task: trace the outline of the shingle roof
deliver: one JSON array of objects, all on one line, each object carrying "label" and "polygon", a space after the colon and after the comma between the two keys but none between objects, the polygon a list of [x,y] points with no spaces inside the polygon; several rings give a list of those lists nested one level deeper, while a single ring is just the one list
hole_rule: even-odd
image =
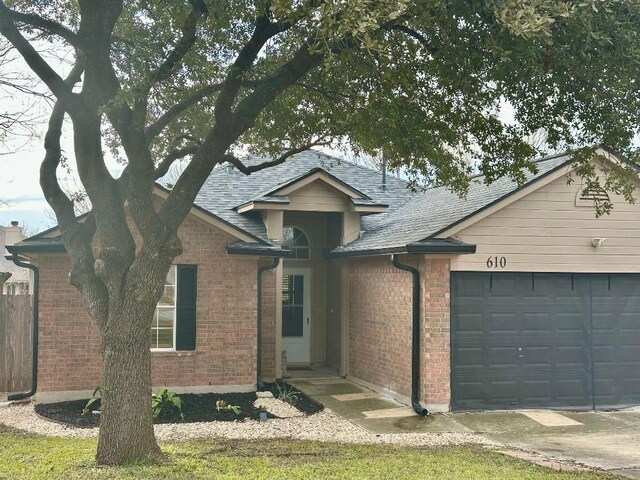
[{"label": "shingle roof", "polygon": [[[362,216],[361,228],[364,232],[361,238],[333,250],[334,256],[365,255],[377,251],[409,251],[412,244],[415,251],[422,249],[432,250],[447,249],[467,250],[473,246],[455,244],[442,239],[435,242],[434,237],[446,229],[516,191],[519,186],[509,178],[501,178],[487,186],[481,176],[472,179],[466,198],[462,198],[445,187],[432,188],[418,194],[408,189],[408,183],[393,176],[387,176],[387,189],[382,189],[380,172],[315,151],[308,151],[293,156],[284,163],[249,175],[221,166],[214,170],[204,184],[195,201],[196,206],[256,238],[257,243],[235,244],[235,253],[263,250],[267,256],[273,247],[282,254],[280,247],[267,239],[265,226],[259,212],[238,213],[237,207],[252,201],[289,201],[286,197],[266,194],[277,192],[278,188],[319,169],[326,171],[338,180],[369,198],[354,201],[359,205],[388,205],[388,212]],[[537,161],[538,173],[526,175],[525,185],[571,163],[568,155],[557,155]],[[13,247],[16,252],[35,251],[38,247],[44,251],[65,250],[59,238],[42,238],[40,234]],[[245,165],[254,165],[266,160],[259,157],[242,158]]]},{"label": "shingle roof", "polygon": [[[288,184],[294,179],[305,176],[313,169],[321,168],[346,184],[368,196],[377,203],[388,205],[391,212],[410,199],[414,195],[407,188],[407,182],[387,175],[387,190],[383,190],[381,184],[381,174],[367,168],[315,151],[308,151],[291,156],[285,163],[247,175],[235,170],[231,174],[225,166],[214,169],[196,198],[195,204],[199,206],[246,231],[267,241],[265,226],[259,214],[255,212],[239,213],[234,208],[256,199],[284,184]],[[250,166],[265,161],[264,158],[250,157],[242,159],[245,164]]]},{"label": "shingle roof", "polygon": [[[370,217],[363,236],[359,239],[347,245],[333,250],[337,253],[357,252],[402,246],[432,237],[456,223],[517,190],[518,186],[512,179],[504,177],[488,185],[484,183],[484,178],[480,176],[472,179],[466,198],[462,198],[445,187],[435,187],[415,195],[412,199],[382,218]],[[537,161],[538,172],[534,174],[528,173],[525,184],[534,181],[569,163],[570,159],[567,155],[558,155]]]}]

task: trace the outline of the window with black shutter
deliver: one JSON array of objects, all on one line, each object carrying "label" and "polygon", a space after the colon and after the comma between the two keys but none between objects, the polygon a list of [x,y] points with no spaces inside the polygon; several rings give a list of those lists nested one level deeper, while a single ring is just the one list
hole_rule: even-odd
[{"label": "window with black shutter", "polygon": [[165,283],[163,294],[156,308],[151,330],[151,349],[155,351],[172,350],[195,350],[196,342],[196,310],[197,288],[197,265],[172,265],[169,271]]}]

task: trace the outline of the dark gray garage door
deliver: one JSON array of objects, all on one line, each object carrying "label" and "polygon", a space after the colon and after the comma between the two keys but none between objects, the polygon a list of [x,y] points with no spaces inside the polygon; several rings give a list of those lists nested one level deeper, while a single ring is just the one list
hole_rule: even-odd
[{"label": "dark gray garage door", "polygon": [[457,410],[540,407],[554,408],[571,407],[596,408],[640,404],[640,274],[552,274],[453,272],[452,277],[452,407]]}]

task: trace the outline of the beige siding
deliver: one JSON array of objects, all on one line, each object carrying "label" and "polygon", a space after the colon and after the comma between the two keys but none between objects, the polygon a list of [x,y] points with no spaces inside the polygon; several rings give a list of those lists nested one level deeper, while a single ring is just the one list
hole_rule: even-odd
[{"label": "beige siding", "polygon": [[[477,245],[477,252],[473,255],[463,255],[452,259],[451,270],[492,271],[586,272],[640,272],[640,205],[631,205],[619,197],[612,196],[614,207],[612,214],[596,218],[593,206],[576,206],[576,196],[581,187],[578,183],[567,184],[565,177],[555,180],[457,233],[454,238]],[[506,257],[506,268],[488,268],[487,263],[488,257]],[[592,245],[592,239],[605,238],[604,244],[596,249]]]},{"label": "beige siding", "polygon": [[323,180],[317,180],[302,188],[289,194],[290,203],[286,208],[287,210],[298,211],[307,211],[338,212],[347,211],[349,208],[347,196],[328,185]]}]

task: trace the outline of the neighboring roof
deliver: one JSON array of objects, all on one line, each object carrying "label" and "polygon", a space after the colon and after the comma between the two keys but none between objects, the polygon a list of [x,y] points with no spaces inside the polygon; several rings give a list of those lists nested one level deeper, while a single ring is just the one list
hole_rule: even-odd
[{"label": "neighboring roof", "polygon": [[[236,207],[246,204],[273,193],[321,169],[327,172],[333,177],[353,190],[381,205],[388,205],[391,212],[407,201],[414,195],[407,187],[407,182],[388,175],[386,191],[382,189],[380,173],[353,163],[336,158],[314,150],[310,150],[292,156],[284,163],[246,176],[237,170],[229,174],[226,166],[221,166],[215,169],[206,181],[196,199],[195,204],[234,225],[270,243],[266,237],[266,229],[259,212],[238,213]],[[265,161],[265,158],[257,157],[242,158],[244,164],[251,166]],[[373,215],[383,216],[389,213]]]},{"label": "neighboring roof", "polygon": [[12,254],[33,253],[53,253],[64,252],[66,251],[61,237],[35,237],[35,236],[26,239],[14,245],[8,246],[6,248],[8,252]]},{"label": "neighboring roof", "polygon": [[0,272],[7,273],[11,273],[11,276],[8,280],[9,283],[20,282],[29,282],[29,271],[16,265],[11,260],[6,258],[12,246],[6,246],[6,228],[0,225]]},{"label": "neighboring roof", "polygon": [[[471,180],[467,196],[462,198],[446,187],[435,187],[418,194],[399,208],[379,220],[374,216],[369,218],[369,223],[362,237],[347,245],[334,250],[335,254],[347,255],[387,248],[398,248],[436,236],[464,219],[476,214],[488,206],[507,197],[519,190],[518,186],[511,178],[503,177],[488,185],[484,183],[484,176],[478,176]],[[520,189],[571,163],[571,158],[564,154],[545,158],[536,162],[539,171],[535,174],[528,173],[525,182]]]}]

